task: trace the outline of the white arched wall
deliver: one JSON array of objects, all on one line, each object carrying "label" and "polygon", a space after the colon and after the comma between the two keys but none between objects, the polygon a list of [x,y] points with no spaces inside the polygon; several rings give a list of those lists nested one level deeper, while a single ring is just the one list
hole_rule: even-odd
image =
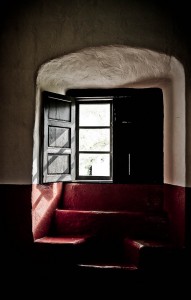
[{"label": "white arched wall", "polygon": [[104,46],[84,49],[80,51],[63,56],[50,61],[41,66],[37,78],[36,111],[34,133],[33,172],[33,183],[39,183],[39,141],[40,137],[39,130],[39,126],[41,110],[41,91],[45,90],[47,91],[65,94],[68,89],[83,88],[105,88],[152,87],[158,87],[163,90],[164,106],[164,183],[181,186],[185,187],[185,87],[185,77],[183,67],[179,61],[174,57],[146,49],[131,48],[126,46],[116,45],[112,46]]}]

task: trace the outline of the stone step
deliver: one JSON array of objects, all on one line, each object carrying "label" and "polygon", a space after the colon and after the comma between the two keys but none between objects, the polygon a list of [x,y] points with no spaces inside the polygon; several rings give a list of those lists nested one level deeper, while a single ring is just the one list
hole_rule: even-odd
[{"label": "stone step", "polygon": [[127,259],[131,261],[131,263],[135,265],[140,269],[161,269],[165,270],[172,269],[173,267],[178,265],[177,257],[180,257],[180,252],[181,250],[171,243],[158,240],[135,240],[128,238],[124,238],[124,246],[125,252]]},{"label": "stone step", "polygon": [[85,269],[93,269],[110,270],[123,270],[134,271],[138,270],[137,266],[129,263],[117,263],[109,264],[105,263],[91,262],[93,263],[85,264],[78,264],[79,267]]},{"label": "stone step", "polygon": [[88,240],[89,236],[46,236],[35,240],[35,243],[41,244],[58,245],[58,244],[63,245],[76,245],[85,243]]},{"label": "stone step", "polygon": [[115,238],[110,238],[106,239],[98,237],[85,235],[83,236],[46,236],[35,241],[36,250],[38,251],[39,260],[44,263],[54,261],[61,262],[69,263],[69,260],[77,265],[90,266],[99,266],[111,268],[120,268],[132,265],[124,258],[123,240]]},{"label": "stone step", "polygon": [[73,265],[77,264],[78,261],[81,256],[81,252],[83,252],[83,248],[84,246],[88,241],[91,237],[87,235],[79,236],[71,235],[73,236],[45,236],[34,241],[34,246],[35,260],[39,262],[39,265],[54,264],[65,265]]},{"label": "stone step", "polygon": [[52,234],[55,236],[77,236],[84,235],[108,237],[120,237],[118,238],[129,236],[135,238],[153,238],[157,239],[159,238],[164,239],[168,239],[168,220],[167,215],[163,214],[155,214],[140,212],[118,211],[91,211],[69,210],[56,209],[55,212],[52,225]]},{"label": "stone step", "polygon": [[80,210],[111,211],[163,211],[163,185],[131,184],[118,184],[110,183],[106,184],[94,183],[65,183],[63,186],[63,191],[62,196],[60,200],[60,207],[58,208],[69,210]]}]

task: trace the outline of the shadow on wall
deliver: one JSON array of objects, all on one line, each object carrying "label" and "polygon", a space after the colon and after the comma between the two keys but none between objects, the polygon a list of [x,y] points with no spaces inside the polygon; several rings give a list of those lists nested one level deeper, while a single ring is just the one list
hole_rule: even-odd
[{"label": "shadow on wall", "polygon": [[44,185],[37,184],[33,184],[32,187],[32,225],[33,235],[34,239],[37,239],[47,235],[50,225],[53,213],[57,206],[61,196],[62,190],[62,183],[53,183]]}]

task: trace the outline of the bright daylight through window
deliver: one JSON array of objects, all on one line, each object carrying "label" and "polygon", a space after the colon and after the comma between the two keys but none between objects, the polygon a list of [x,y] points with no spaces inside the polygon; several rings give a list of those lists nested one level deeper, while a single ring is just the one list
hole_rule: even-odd
[{"label": "bright daylight through window", "polygon": [[98,102],[96,103],[78,102],[78,131],[78,144],[77,142],[78,147],[77,151],[78,159],[78,177],[101,177],[110,178],[111,176],[111,114],[111,103]]}]

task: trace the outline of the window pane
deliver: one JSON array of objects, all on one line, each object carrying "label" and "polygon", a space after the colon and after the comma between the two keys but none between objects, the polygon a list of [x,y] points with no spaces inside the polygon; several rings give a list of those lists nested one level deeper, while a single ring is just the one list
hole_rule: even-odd
[{"label": "window pane", "polygon": [[79,176],[110,176],[110,155],[108,154],[79,154]]},{"label": "window pane", "polygon": [[107,104],[102,103],[104,104],[80,104],[79,107],[79,126],[110,126],[110,104],[106,103]]},{"label": "window pane", "polygon": [[80,129],[79,132],[79,150],[82,151],[110,151],[110,129]]}]

